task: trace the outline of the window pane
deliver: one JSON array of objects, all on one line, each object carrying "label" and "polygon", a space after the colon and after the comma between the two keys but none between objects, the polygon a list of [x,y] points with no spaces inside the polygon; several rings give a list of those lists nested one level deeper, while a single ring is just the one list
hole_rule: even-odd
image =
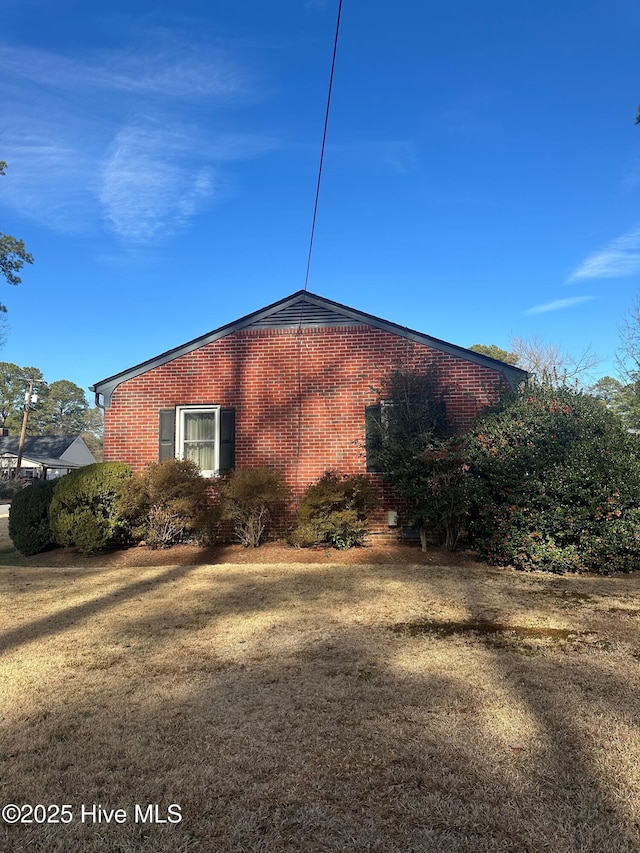
[{"label": "window pane", "polygon": [[185,443],[184,448],[184,458],[195,462],[201,471],[215,471],[215,445],[211,443],[205,443],[195,442],[193,443]]},{"label": "window pane", "polygon": [[184,412],[184,429],[183,452],[184,458],[193,461],[203,471],[215,471],[216,412]]},{"label": "window pane", "polygon": [[184,435],[185,441],[215,441],[215,420],[216,416],[215,412],[206,413],[190,412],[184,412]]}]

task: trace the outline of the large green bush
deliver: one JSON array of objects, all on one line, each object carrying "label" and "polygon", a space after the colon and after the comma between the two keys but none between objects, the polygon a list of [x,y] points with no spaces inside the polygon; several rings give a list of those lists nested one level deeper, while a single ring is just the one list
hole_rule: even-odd
[{"label": "large green bush", "polygon": [[124,482],[118,510],[127,523],[133,539],[144,540],[151,548],[167,548],[201,532],[207,524],[208,484],[202,477],[196,464],[188,460],[167,459],[162,462],[148,465],[144,471],[135,474]]},{"label": "large green bush", "polygon": [[427,365],[421,370],[397,368],[390,376],[383,391],[386,400],[378,407],[378,416],[370,418],[369,429],[370,459],[402,503],[404,521],[419,531],[422,549],[426,550],[428,539],[453,550],[456,546],[462,533],[467,512],[465,456],[458,437],[452,436],[445,409],[445,390],[436,367]]},{"label": "large green bush", "polygon": [[55,546],[55,539],[49,522],[49,510],[52,499],[56,480],[39,480],[24,488],[15,494],[10,508],[9,519],[9,535],[15,546],[22,554],[29,556],[46,550]]},{"label": "large green bush", "polygon": [[520,569],[555,571],[630,571],[640,566],[640,440],[628,434],[620,419],[594,398],[571,389],[527,386],[505,400],[499,408],[482,418],[469,437],[470,484],[472,497],[472,519],[470,527],[474,544],[482,556],[498,564],[510,564]]},{"label": "large green bush", "polygon": [[283,515],[290,496],[290,491],[281,473],[271,468],[265,466],[256,468],[236,469],[220,485],[219,491],[223,517],[233,523],[235,537],[244,547],[258,547],[263,540],[269,525],[277,514]]},{"label": "large green bush", "polygon": [[71,472],[57,481],[50,509],[50,523],[57,543],[63,546],[75,545],[81,550],[89,552],[124,543],[127,537],[127,526],[118,509],[124,483],[131,475],[131,469],[123,463],[109,462],[89,465]]},{"label": "large green bush", "polygon": [[290,537],[290,542],[296,546],[309,547],[325,544],[342,549],[362,544],[368,529],[367,519],[369,514],[379,504],[379,498],[376,488],[367,477],[361,475],[341,476],[334,472],[327,472],[320,480],[309,487],[299,507],[297,525]]}]

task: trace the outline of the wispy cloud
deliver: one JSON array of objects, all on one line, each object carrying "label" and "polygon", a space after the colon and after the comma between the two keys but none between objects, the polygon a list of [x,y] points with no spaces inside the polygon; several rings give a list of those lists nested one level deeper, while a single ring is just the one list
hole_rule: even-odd
[{"label": "wispy cloud", "polygon": [[159,30],[108,54],[63,55],[12,45],[0,45],[0,95],[4,108],[0,126],[0,146],[11,168],[3,184],[3,203],[55,230],[68,234],[99,227],[102,222],[126,244],[154,243],[183,230],[196,215],[222,197],[220,171],[226,163],[256,157],[277,146],[276,140],[256,134],[219,131],[221,111],[258,98],[251,72],[219,44]]},{"label": "wispy cloud", "polygon": [[0,127],[0,145],[4,159],[8,162],[9,168],[2,187],[2,201],[24,216],[60,233],[79,234],[100,220],[93,187],[97,170],[96,163],[101,151],[99,140],[92,133],[88,133],[83,121],[79,123],[74,120],[70,111],[63,112],[66,122],[62,123],[38,110],[40,103],[36,98],[33,103],[35,115],[29,116],[16,107],[10,126]]},{"label": "wispy cloud", "polygon": [[102,178],[99,196],[105,216],[111,227],[123,240],[139,244],[157,242],[168,229],[173,233],[184,229],[191,218],[198,214],[212,199],[219,197],[217,173],[222,162],[245,159],[268,150],[274,143],[266,138],[221,135],[206,140],[197,127],[177,123],[148,120],[124,127],[118,133],[102,166]]},{"label": "wispy cloud", "polygon": [[2,44],[0,52],[0,70],[3,74],[51,89],[79,92],[96,89],[136,94],[154,94],[180,98],[223,98],[242,94],[250,85],[250,77],[224,50],[211,48],[202,49],[177,43],[167,44],[163,36],[160,44],[150,45],[144,49],[103,52],[90,61],[25,47]]},{"label": "wispy cloud", "polygon": [[173,231],[183,228],[185,224],[213,194],[215,186],[213,171],[210,167],[194,167],[189,158],[184,157],[185,136],[166,128],[144,128],[135,126],[124,128],[118,133],[104,165],[102,184],[99,195],[105,215],[113,230],[123,239],[137,243],[153,243],[161,236],[169,221]]},{"label": "wispy cloud", "polygon": [[567,283],[583,279],[602,278],[617,278],[630,276],[640,272],[640,227],[624,234],[612,241],[603,249],[589,256],[567,279]]},{"label": "wispy cloud", "polygon": [[532,315],[560,310],[566,309],[593,300],[595,296],[585,295],[575,297],[557,300],[547,303],[535,306],[523,312],[525,315]]}]

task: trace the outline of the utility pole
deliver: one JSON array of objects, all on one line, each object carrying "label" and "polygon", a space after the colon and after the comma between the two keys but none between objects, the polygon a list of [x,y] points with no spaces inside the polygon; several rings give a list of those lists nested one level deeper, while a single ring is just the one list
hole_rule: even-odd
[{"label": "utility pole", "polygon": [[29,413],[32,401],[37,403],[37,393],[34,393],[34,385],[42,382],[45,380],[39,380],[28,377],[21,378],[27,383],[27,389],[25,393],[25,405],[17,459],[14,477],[18,476],[22,461]]}]

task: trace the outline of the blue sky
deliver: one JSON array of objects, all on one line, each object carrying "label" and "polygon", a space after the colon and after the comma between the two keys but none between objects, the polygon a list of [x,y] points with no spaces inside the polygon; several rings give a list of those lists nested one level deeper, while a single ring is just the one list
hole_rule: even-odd
[{"label": "blue sky", "polygon": [[[303,287],[338,0],[237,0],[121,3],[116,0],[4,0],[0,41],[0,155],[10,166],[0,185],[0,231],[23,238],[36,260],[16,289],[0,284],[0,300],[8,305],[8,335],[0,359],[41,368],[49,381],[66,378],[84,387],[287,296]],[[508,347],[510,336],[539,337],[576,355],[589,346],[604,358],[599,373],[612,372],[621,324],[640,290],[640,128],[633,125],[640,91],[638,48],[640,6],[636,0],[542,0],[535,4],[454,0],[446,5],[404,0],[345,0],[309,287],[310,291],[465,347],[479,342]]]}]

